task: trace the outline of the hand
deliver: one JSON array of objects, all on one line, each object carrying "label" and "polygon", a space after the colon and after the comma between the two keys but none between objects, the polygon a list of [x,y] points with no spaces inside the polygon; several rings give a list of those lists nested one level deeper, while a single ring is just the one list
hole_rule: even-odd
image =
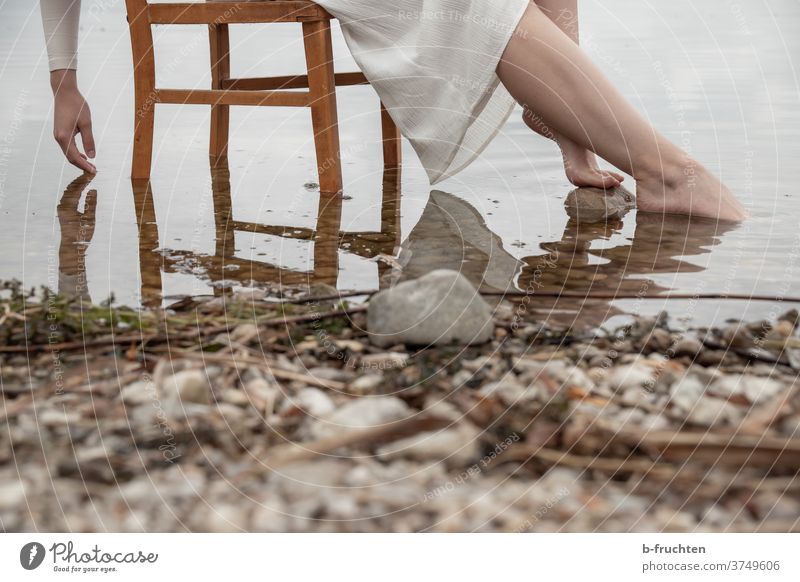
[{"label": "hand", "polygon": [[[96,173],[96,167],[88,160],[95,157],[95,145],[92,133],[91,115],[88,105],[77,87],[76,71],[65,69],[51,72],[51,86],[53,90],[55,100],[54,107],[54,136],[68,161],[85,172]],[[85,153],[79,151],[75,138],[79,133]]]}]

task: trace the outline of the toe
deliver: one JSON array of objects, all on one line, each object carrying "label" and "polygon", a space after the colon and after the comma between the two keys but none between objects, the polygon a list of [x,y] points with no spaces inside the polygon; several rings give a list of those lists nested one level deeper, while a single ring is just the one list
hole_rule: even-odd
[{"label": "toe", "polygon": [[601,187],[606,188],[612,188],[616,187],[620,185],[620,180],[608,173],[600,173],[599,178],[601,182]]}]

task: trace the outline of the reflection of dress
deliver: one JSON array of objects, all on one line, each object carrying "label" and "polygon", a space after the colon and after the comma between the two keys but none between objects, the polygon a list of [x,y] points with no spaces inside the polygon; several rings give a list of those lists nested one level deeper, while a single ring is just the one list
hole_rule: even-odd
[{"label": "reflection of dress", "polygon": [[402,279],[411,279],[419,277],[433,270],[444,268],[459,271],[477,287],[499,290],[516,290],[514,283],[516,274],[524,264],[508,253],[503,247],[501,238],[489,229],[479,212],[467,202],[445,192],[433,191],[420,219],[402,245],[398,260],[402,268]]},{"label": "reflection of dress", "polygon": [[[529,0],[315,0],[340,20],[346,41],[356,61],[376,90],[403,134],[412,144],[433,184],[454,174],[471,162],[491,140],[512,111],[514,101],[500,84],[495,71],[500,58],[526,7]],[[74,67],[77,42],[79,0],[41,0],[42,11],[51,69]]]}]

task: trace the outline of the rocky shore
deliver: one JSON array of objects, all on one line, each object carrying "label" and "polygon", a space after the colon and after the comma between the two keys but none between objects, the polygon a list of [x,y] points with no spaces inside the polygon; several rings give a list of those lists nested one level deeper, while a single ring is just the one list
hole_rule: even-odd
[{"label": "rocky shore", "polygon": [[[254,290],[232,296],[184,300],[163,311],[138,311],[106,305],[81,308],[74,299],[22,292],[18,285],[6,284],[0,302],[0,523],[4,531],[572,531],[798,531],[799,520],[800,415],[798,313],[792,310],[771,322],[733,322],[722,329],[673,330],[668,317],[636,318],[621,328],[577,333],[531,320],[519,299],[482,302],[454,279],[439,278],[447,292],[441,296],[414,281],[397,297],[339,299],[331,289],[313,288],[304,295]],[[403,321],[418,335],[404,337]],[[415,316],[428,327],[420,335]]]}]

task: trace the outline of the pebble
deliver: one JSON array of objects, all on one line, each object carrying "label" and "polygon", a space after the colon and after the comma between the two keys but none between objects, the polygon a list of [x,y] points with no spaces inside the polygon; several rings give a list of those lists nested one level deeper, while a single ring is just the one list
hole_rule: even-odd
[{"label": "pebble", "polygon": [[350,393],[361,395],[370,394],[374,393],[384,383],[384,378],[382,374],[367,373],[358,377],[350,383],[349,388]]},{"label": "pebble", "polygon": [[569,216],[580,223],[590,223],[603,222],[610,219],[620,219],[630,210],[635,207],[635,198],[625,187],[620,186],[607,190],[591,187],[580,187],[573,190],[567,195],[565,202],[566,211]]},{"label": "pebble", "polygon": [[413,413],[408,405],[398,398],[388,396],[374,397],[366,396],[350,401],[317,421],[312,428],[312,433],[317,439],[358,428],[376,427],[408,417]]},{"label": "pebble", "polygon": [[736,374],[729,374],[720,377],[713,383],[710,389],[718,394],[729,397],[739,395],[746,397],[749,401],[755,404],[771,399],[785,389],[784,385],[767,377],[747,376]]},{"label": "pebble", "polygon": [[162,393],[165,399],[177,404],[184,403],[202,404],[207,405],[211,403],[211,394],[206,373],[200,370],[195,369],[193,370],[184,370],[166,378],[162,387]]}]

